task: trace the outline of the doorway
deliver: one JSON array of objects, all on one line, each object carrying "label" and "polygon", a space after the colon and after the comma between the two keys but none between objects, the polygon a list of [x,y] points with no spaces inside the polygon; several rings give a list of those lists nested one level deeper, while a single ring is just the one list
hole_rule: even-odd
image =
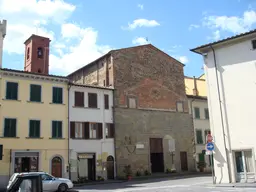
[{"label": "doorway", "polygon": [[234,151],[235,168],[236,172],[236,178],[237,182],[254,182],[255,180],[255,175],[253,159],[252,150],[243,150],[241,151]]},{"label": "doorway", "polygon": [[22,163],[21,172],[30,172],[30,158],[28,157],[23,157],[21,161]]},{"label": "doorway", "polygon": [[151,171],[153,173],[160,173],[164,172],[164,162],[163,145],[163,139],[161,138],[150,138],[150,153]]},{"label": "doorway", "polygon": [[52,160],[51,164],[52,168],[51,166],[52,173],[51,173],[54,177],[61,178],[62,176],[62,159],[59,157],[54,157]]},{"label": "doorway", "polygon": [[90,157],[88,160],[88,180],[95,181],[96,179],[96,165],[95,154],[93,154],[91,159]]},{"label": "doorway", "polygon": [[107,169],[106,167],[107,171],[107,179],[112,180],[110,179],[114,179],[114,157],[112,156],[108,156],[107,159]]},{"label": "doorway", "polygon": [[181,171],[188,171],[188,165],[187,156],[187,152],[183,151],[181,151],[180,154],[180,159],[181,167]]}]

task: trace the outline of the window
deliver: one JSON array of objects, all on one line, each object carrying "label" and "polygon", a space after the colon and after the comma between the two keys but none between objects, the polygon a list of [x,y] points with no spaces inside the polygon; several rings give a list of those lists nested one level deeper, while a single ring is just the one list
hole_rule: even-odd
[{"label": "window", "polygon": [[254,40],[252,40],[252,48],[255,49],[256,49],[256,39]]},{"label": "window", "polygon": [[88,107],[91,108],[97,108],[97,94],[95,93],[88,93]]},{"label": "window", "polygon": [[84,107],[84,92],[77,92],[73,93],[75,94],[75,106],[78,107]]},{"label": "window", "polygon": [[131,108],[136,108],[136,99],[131,97],[129,97],[128,100],[128,107]]},{"label": "window", "polygon": [[27,61],[30,57],[30,48],[28,46],[27,51]]},{"label": "window", "polygon": [[207,143],[207,135],[212,133],[211,132],[210,130],[205,130],[204,133],[205,139],[205,143]]},{"label": "window", "polygon": [[183,103],[182,101],[178,101],[177,103],[176,101],[176,110],[179,112],[184,112],[184,108]]},{"label": "window", "polygon": [[206,108],[204,109],[205,115],[205,119],[209,119],[209,112],[208,108]]},{"label": "window", "polygon": [[102,128],[102,124],[100,123],[90,123],[89,126],[89,138],[92,139],[102,139],[103,137]]},{"label": "window", "polygon": [[49,175],[47,174],[42,174],[42,176],[41,174],[42,180],[52,180],[54,178]]},{"label": "window", "polygon": [[34,138],[39,138],[40,136],[40,121],[38,120],[30,120],[29,131],[29,137]]},{"label": "window", "polygon": [[53,87],[52,98],[52,103],[58,104],[62,104],[63,102],[63,88],[55,87]]},{"label": "window", "polygon": [[41,102],[41,85],[37,85],[31,84],[30,87],[30,101],[35,102]]},{"label": "window", "polygon": [[196,134],[197,144],[203,144],[202,131],[200,130],[196,130]]},{"label": "window", "polygon": [[37,52],[37,57],[39,58],[43,58],[43,48],[42,47],[38,47]]},{"label": "window", "polygon": [[199,162],[205,162],[205,157],[204,153],[200,153],[199,155],[198,153],[199,158]]},{"label": "window", "polygon": [[109,109],[109,95],[105,94],[104,93],[104,97],[105,109]]},{"label": "window", "polygon": [[10,118],[5,118],[4,125],[4,137],[16,137],[16,119]]},{"label": "window", "polygon": [[62,121],[52,121],[52,138],[62,138]]},{"label": "window", "polygon": [[84,131],[83,124],[78,122],[76,122],[75,125],[75,138],[84,138]]},{"label": "window", "polygon": [[115,132],[114,128],[114,124],[107,123],[106,126],[105,130],[106,132],[106,138],[114,138],[115,133],[114,130]]},{"label": "window", "polygon": [[14,82],[7,82],[6,85],[6,99],[15,100],[19,99],[18,98],[18,83]]},{"label": "window", "polygon": [[194,115],[196,119],[200,119],[200,109],[197,107],[195,107],[194,110]]}]

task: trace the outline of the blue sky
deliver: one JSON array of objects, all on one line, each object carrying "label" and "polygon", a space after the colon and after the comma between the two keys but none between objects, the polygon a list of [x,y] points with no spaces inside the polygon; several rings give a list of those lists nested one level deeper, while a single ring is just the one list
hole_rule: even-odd
[{"label": "blue sky", "polygon": [[32,33],[45,36],[52,38],[51,46],[50,65],[51,74],[60,74],[65,75],[95,59],[110,50],[120,48],[133,46],[150,42],[155,46],[172,56],[178,59],[185,64],[185,75],[194,76],[198,76],[202,74],[203,61],[200,55],[190,52],[189,49],[236,34],[247,31],[256,27],[256,2],[253,0],[217,0],[213,1],[199,0],[162,0],[160,1],[152,0],[63,0],[0,0],[0,19],[8,19],[8,24],[7,33],[4,43],[3,67],[8,68],[23,69],[24,61],[24,47],[23,43]]}]

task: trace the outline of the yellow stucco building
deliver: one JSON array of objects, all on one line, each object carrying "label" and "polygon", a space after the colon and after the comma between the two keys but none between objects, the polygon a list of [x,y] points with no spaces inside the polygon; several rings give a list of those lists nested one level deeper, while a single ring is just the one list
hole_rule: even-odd
[{"label": "yellow stucco building", "polygon": [[39,74],[29,72],[6,69],[0,69],[0,127],[0,144],[3,145],[3,158],[0,162],[0,185],[6,184],[10,176],[15,172],[38,171],[45,171],[58,177],[64,177],[68,178],[67,165],[68,167],[68,80],[64,77]]}]

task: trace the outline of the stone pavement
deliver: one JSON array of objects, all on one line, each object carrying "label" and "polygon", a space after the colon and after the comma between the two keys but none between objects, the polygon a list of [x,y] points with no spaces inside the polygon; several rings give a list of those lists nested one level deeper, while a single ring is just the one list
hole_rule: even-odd
[{"label": "stone pavement", "polygon": [[239,187],[230,187],[214,186],[211,184],[212,180],[211,176],[200,176],[196,177],[192,177],[180,178],[165,178],[153,179],[137,181],[132,181],[120,183],[107,184],[103,185],[94,185],[88,186],[78,187],[73,191],[82,192],[185,192],[241,192],[247,192],[256,191],[256,188],[252,186],[249,186],[245,188]]}]

